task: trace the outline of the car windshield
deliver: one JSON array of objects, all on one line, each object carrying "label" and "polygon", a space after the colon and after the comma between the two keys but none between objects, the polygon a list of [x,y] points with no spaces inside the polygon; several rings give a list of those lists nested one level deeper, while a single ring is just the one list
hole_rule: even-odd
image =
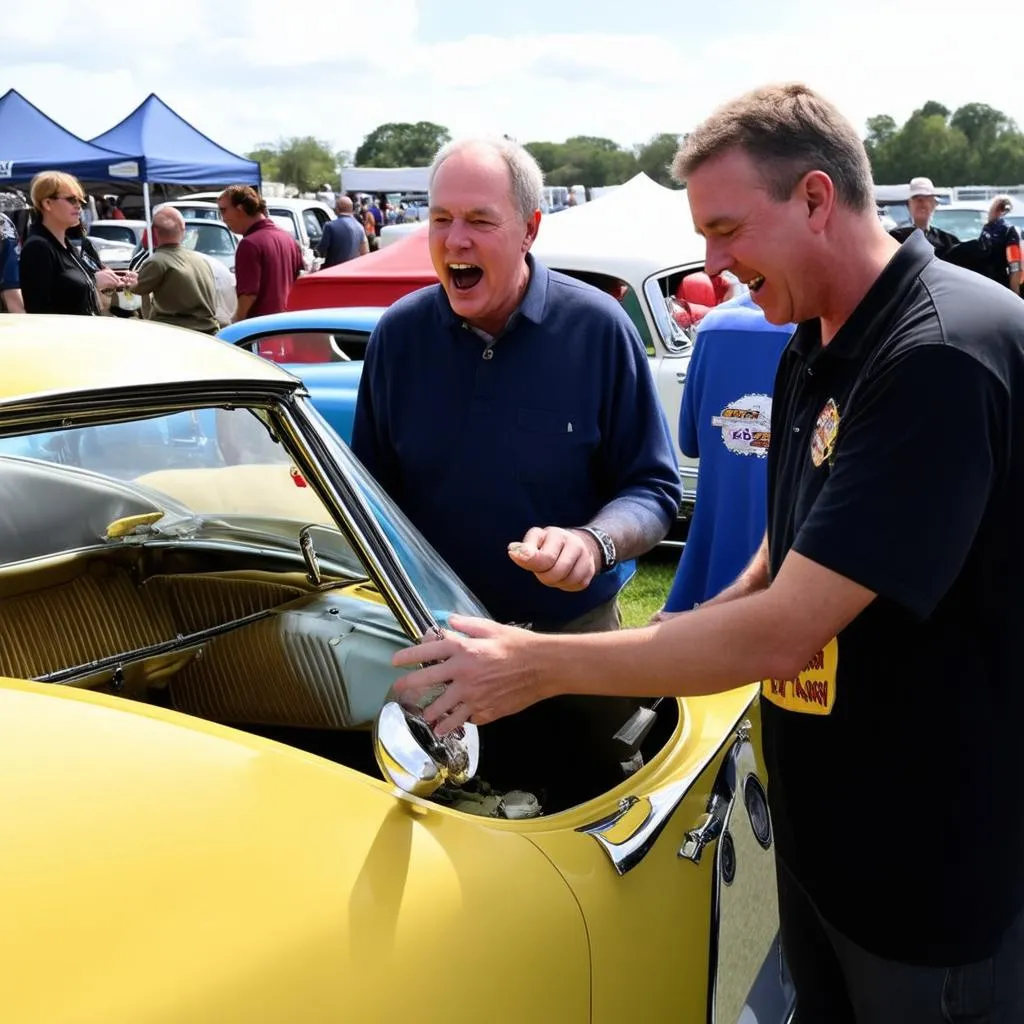
[{"label": "car windshield", "polygon": [[962,241],[976,239],[979,235],[986,222],[986,212],[981,210],[961,209],[944,209],[940,207],[933,212],[931,224],[935,227],[952,234]]},{"label": "car windshield", "polygon": [[296,220],[290,211],[272,208],[268,211],[273,222],[297,240],[299,239]]},{"label": "car windshield", "polygon": [[[295,456],[273,430],[269,415],[260,409],[197,407],[66,429],[34,432],[0,438],[0,566],[97,545],[137,544],[146,540],[223,543],[294,555],[301,554],[300,531],[315,526],[316,555],[325,578],[350,582],[371,576],[345,534],[298,467]],[[301,407],[318,422],[341,472],[370,509],[424,604],[444,623],[451,612],[487,614],[307,403]]]},{"label": "car windshield", "polygon": [[229,255],[234,252],[234,248],[229,230],[221,225],[220,224],[187,225],[183,244],[186,248],[210,255]]}]

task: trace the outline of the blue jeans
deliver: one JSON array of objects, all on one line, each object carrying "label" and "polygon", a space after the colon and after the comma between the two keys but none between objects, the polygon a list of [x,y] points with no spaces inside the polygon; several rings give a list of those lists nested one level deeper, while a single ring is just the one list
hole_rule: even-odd
[{"label": "blue jeans", "polygon": [[880,958],[858,946],[826,922],[797,881],[777,857],[781,946],[797,992],[797,1009],[793,1024],[1022,1024],[1024,1020],[1024,913],[1010,926],[992,957],[976,963],[943,967],[916,966]]}]

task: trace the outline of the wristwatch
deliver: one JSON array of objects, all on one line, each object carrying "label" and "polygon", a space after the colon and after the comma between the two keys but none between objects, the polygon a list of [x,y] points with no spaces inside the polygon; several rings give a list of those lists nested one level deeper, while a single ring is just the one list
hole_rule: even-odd
[{"label": "wristwatch", "polygon": [[616,549],[613,539],[603,530],[598,527],[590,526],[585,526],[577,528],[592,536],[597,543],[601,553],[602,565],[598,572],[604,573],[611,570],[617,563]]}]

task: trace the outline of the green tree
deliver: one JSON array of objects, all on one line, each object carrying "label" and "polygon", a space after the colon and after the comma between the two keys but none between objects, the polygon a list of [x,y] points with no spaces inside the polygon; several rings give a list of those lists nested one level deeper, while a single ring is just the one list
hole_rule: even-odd
[{"label": "green tree", "polygon": [[437,151],[452,138],[448,129],[432,122],[420,121],[415,123],[388,123],[378,126],[365,137],[355,154],[355,167],[408,167],[429,165]]},{"label": "green tree", "polygon": [[266,144],[247,154],[247,158],[260,162],[262,179],[269,181],[276,181],[294,187],[303,192],[317,190],[325,183],[333,185],[337,183],[339,166],[338,155],[333,152],[329,145],[310,136],[279,140],[275,146]]},{"label": "green tree", "polygon": [[646,143],[638,145],[635,149],[636,169],[643,172],[658,183],[671,188],[680,187],[671,174],[671,165],[680,145],[680,136],[672,133],[661,133],[654,136]]},{"label": "green tree", "polygon": [[1016,126],[1006,115],[986,104],[973,102],[960,107],[952,116],[951,126],[963,133],[971,145],[977,149],[984,149],[993,145],[999,137],[1008,132],[1016,131]]},{"label": "green tree", "polygon": [[278,157],[278,149],[270,144],[264,144],[246,155],[248,159],[258,162],[261,168],[261,176],[264,180],[273,181],[280,181],[277,161]]}]

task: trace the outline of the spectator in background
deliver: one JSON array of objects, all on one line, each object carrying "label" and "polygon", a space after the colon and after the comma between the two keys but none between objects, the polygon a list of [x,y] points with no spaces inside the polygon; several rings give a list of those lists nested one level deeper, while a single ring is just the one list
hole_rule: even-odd
[{"label": "spectator in background", "polygon": [[216,292],[213,274],[207,262],[202,256],[183,247],[185,224],[181,213],[173,207],[165,207],[154,214],[152,227],[156,249],[152,255],[141,267],[134,290],[141,296],[152,296],[148,319],[209,334],[215,333],[219,328],[216,312]]},{"label": "spectator in background", "polygon": [[739,295],[711,309],[698,326],[681,405],[678,433],[679,447],[686,456],[700,459],[699,483],[693,517],[674,581],[663,609],[651,618],[654,623],[688,610],[720,593],[740,576],[759,547],[766,529],[767,459],[771,428],[772,393],[778,361],[793,331],[793,325],[776,326],[770,323],[745,288]]},{"label": "spectator in background", "polygon": [[990,206],[987,222],[980,235],[981,248],[986,257],[987,276],[1008,287],[1016,294],[1020,294],[1021,276],[1021,241],[1018,229],[1006,220],[1005,216],[1012,208],[1012,201],[1009,196],[1001,195],[994,198]]},{"label": "spectator in background", "polygon": [[224,190],[216,201],[222,217],[230,230],[243,236],[237,250],[235,267],[237,300],[234,322],[251,317],[285,311],[292,284],[302,271],[302,254],[297,242],[268,218],[266,204],[252,186],[234,185]]},{"label": "spectator in background", "polygon": [[353,202],[348,196],[343,195],[338,197],[335,203],[336,218],[325,225],[317,251],[324,261],[324,268],[342,263],[369,252],[369,245],[365,230],[353,215]]},{"label": "spectator in background", "polygon": [[24,313],[25,309],[21,291],[19,270],[21,247],[15,224],[4,214],[0,212],[0,311],[11,313]]},{"label": "spectator in background", "polygon": [[931,224],[932,216],[938,205],[938,194],[930,179],[926,177],[915,177],[910,181],[908,205],[913,223],[891,230],[890,235],[902,244],[916,230],[921,230],[939,258],[944,258],[953,247],[959,244],[960,239],[950,233],[935,227]]},{"label": "spectator in background", "polygon": [[121,276],[102,266],[91,265],[72,243],[72,238],[80,228],[81,210],[86,201],[84,191],[76,178],[60,171],[46,171],[36,175],[30,184],[30,195],[35,216],[21,253],[20,276],[25,309],[30,313],[54,313],[98,316],[101,310],[98,291],[115,291],[122,283]]}]

